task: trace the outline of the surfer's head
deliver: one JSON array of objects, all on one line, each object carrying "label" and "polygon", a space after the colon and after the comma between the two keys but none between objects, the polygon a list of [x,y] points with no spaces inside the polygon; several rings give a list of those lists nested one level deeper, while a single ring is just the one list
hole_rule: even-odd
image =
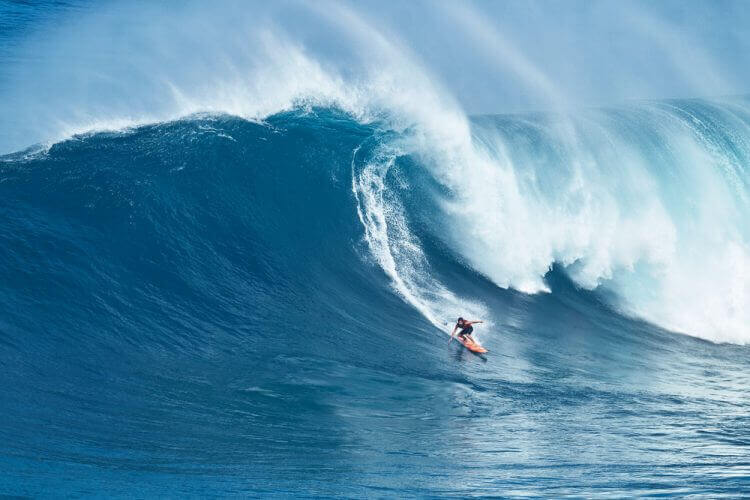
[{"label": "surfer's head", "polygon": [[465,321],[462,317],[459,317],[457,321],[460,325],[461,324]]}]

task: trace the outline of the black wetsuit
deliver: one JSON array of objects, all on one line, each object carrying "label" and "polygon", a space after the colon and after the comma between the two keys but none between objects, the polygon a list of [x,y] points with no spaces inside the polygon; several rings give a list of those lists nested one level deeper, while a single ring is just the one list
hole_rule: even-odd
[{"label": "black wetsuit", "polygon": [[458,335],[462,337],[468,335],[470,335],[473,331],[473,327],[470,325],[466,325],[459,331]]}]

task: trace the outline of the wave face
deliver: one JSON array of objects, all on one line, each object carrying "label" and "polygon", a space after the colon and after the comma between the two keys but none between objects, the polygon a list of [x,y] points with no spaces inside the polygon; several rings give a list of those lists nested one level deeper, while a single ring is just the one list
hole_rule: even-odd
[{"label": "wave face", "polygon": [[[228,116],[201,116],[119,132],[83,135],[42,150],[3,156],[1,175],[0,349],[3,368],[1,448],[5,491],[16,494],[97,491],[105,480],[107,491],[125,494],[137,483],[144,494],[225,492],[247,494],[388,494],[441,495],[514,490],[552,496],[569,493],[730,492],[742,486],[746,440],[743,424],[748,372],[745,347],[713,344],[666,331],[618,313],[624,286],[649,276],[635,264],[624,279],[613,272],[601,290],[586,291],[606,274],[591,256],[602,234],[618,241],[642,235],[624,248],[641,251],[681,241],[683,228],[701,226],[670,218],[670,210],[694,206],[688,196],[649,207],[661,179],[678,177],[697,190],[679,162],[666,162],[672,149],[659,138],[638,145],[642,154],[662,152],[659,174],[643,172],[650,189],[635,189],[624,172],[637,156],[609,153],[619,167],[594,190],[583,144],[574,152],[548,135],[563,125],[570,134],[584,123],[596,130],[610,122],[610,146],[648,132],[646,124],[679,127],[687,110],[701,123],[727,109],[703,103],[660,103],[630,110],[597,111],[573,124],[542,116],[476,118],[472,134],[486,155],[500,155],[512,170],[459,172],[461,189],[450,187],[436,156],[417,151],[413,134],[359,122],[334,109],[305,109],[277,114],[260,124]],[[491,354],[483,360],[446,343],[444,323],[465,312],[481,315],[492,327],[477,330]],[[587,243],[555,256],[551,271],[534,245],[560,245],[578,223]],[[514,201],[491,192],[512,174],[520,199],[534,201],[514,220],[503,222]],[[726,200],[741,208],[741,180],[724,183]],[[472,222],[473,203],[496,203],[499,211]],[[601,137],[589,135],[589,158],[608,155]],[[608,203],[613,228],[587,215]],[[702,178],[732,180],[731,164]],[[575,153],[581,165],[564,168],[561,160]],[[672,254],[656,254],[650,265],[663,265]],[[507,264],[529,273],[502,275]],[[524,154],[546,160],[524,167]],[[632,232],[615,236],[628,223]],[[651,231],[668,226],[667,236]]]}]

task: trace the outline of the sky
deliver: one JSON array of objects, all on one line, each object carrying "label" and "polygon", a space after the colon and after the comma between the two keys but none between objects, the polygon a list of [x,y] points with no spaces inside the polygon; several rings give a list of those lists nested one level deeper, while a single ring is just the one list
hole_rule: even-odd
[{"label": "sky", "polygon": [[456,92],[470,113],[501,112],[546,107],[547,94],[570,105],[601,105],[628,99],[691,97],[746,93],[750,58],[750,10],[745,2],[713,1],[674,1],[648,2],[567,0],[561,1],[444,2],[440,8],[430,2],[412,3],[380,12],[371,4],[367,4],[367,14],[392,26]]},{"label": "sky", "polygon": [[[512,113],[617,104],[626,100],[718,96],[747,93],[750,76],[750,10],[743,1],[485,1],[242,2],[234,0],[167,2],[69,0],[40,2],[0,2],[0,103],[6,111],[0,119],[0,153],[59,137],[59,130],[80,130],[100,118],[110,123],[123,123],[164,107],[155,117],[171,117],[176,108],[166,111],[164,88],[190,89],[224,85],[257,62],[255,54],[267,49],[259,33],[279,33],[337,78],[359,80],[377,77],[378,67],[407,76],[398,85],[410,87],[410,73],[426,76],[470,114]],[[261,77],[248,70],[243,77],[254,81]],[[282,64],[266,57],[266,65]]]}]

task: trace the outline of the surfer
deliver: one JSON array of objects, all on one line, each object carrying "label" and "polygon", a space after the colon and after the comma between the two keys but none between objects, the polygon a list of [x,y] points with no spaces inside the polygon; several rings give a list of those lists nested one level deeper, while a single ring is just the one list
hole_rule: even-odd
[{"label": "surfer", "polygon": [[476,320],[472,321],[466,320],[460,316],[451,334],[451,340],[454,336],[456,331],[460,329],[458,336],[460,341],[464,342],[468,339],[469,342],[476,344],[471,334],[473,330],[472,324],[482,323],[483,321]]}]

